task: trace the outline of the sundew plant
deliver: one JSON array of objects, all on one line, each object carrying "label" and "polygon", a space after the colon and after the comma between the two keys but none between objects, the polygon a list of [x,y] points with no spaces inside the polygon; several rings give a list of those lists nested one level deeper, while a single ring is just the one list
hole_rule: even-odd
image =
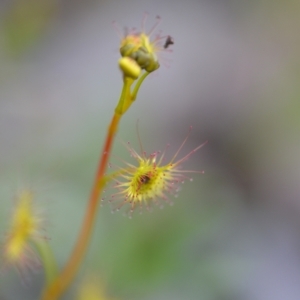
[{"label": "sundew plant", "polygon": [[[26,278],[27,272],[41,265],[45,272],[46,282],[40,297],[41,300],[51,300],[60,299],[67,290],[76,276],[89,245],[96,219],[99,215],[100,202],[110,203],[113,212],[122,209],[131,219],[135,211],[152,210],[154,206],[162,207],[165,203],[173,205],[173,196],[177,194],[180,184],[190,178],[190,173],[203,173],[196,170],[185,170],[182,165],[191,155],[201,148],[204,144],[200,145],[188,153],[182,153],[182,149],[191,132],[191,127],[181,145],[168,162],[165,158],[168,144],[163,152],[157,151],[149,154],[144,150],[139,136],[140,150],[134,149],[129,143],[125,145],[124,150],[128,151],[134,162],[121,161],[118,167],[113,168],[112,172],[107,172],[113,145],[121,120],[136,100],[142,84],[148,76],[160,67],[159,57],[161,52],[170,52],[174,42],[173,38],[168,35],[157,34],[157,27],[160,22],[159,16],[150,31],[145,29],[146,15],[142,23],[141,32],[134,29],[126,29],[124,34],[115,26],[120,36],[121,40],[119,49],[121,56],[118,63],[123,79],[123,84],[120,97],[113,112],[101,153],[100,158],[90,195],[77,240],[69,258],[61,270],[58,270],[57,265],[50,248],[44,231],[45,227],[43,216],[41,212],[37,207],[35,194],[29,189],[21,190],[15,197],[15,202],[2,247],[2,270],[12,265],[21,274],[21,278]],[[105,299],[103,289],[89,281],[81,291],[78,299]],[[107,200],[102,196],[103,190],[106,185],[114,186],[114,192]]]}]

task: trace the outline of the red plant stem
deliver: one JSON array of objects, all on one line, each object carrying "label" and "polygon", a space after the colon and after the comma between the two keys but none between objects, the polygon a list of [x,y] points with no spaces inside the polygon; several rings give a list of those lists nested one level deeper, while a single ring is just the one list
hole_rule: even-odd
[{"label": "red plant stem", "polygon": [[117,130],[119,122],[121,118],[121,114],[115,113],[111,121],[108,131],[105,143],[99,164],[91,194],[89,200],[86,212],[81,231],[69,260],[59,276],[47,287],[42,296],[42,300],[54,300],[61,296],[68,287],[76,274],[82,260],[89,244],[90,239],[98,210],[97,210],[99,203],[99,197],[105,184],[105,180],[104,175],[110,155],[115,134]]}]

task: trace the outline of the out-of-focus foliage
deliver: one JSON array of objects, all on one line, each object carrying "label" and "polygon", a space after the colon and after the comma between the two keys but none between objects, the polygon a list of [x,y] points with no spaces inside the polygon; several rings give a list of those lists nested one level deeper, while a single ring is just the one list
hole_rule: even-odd
[{"label": "out-of-focus foliage", "polygon": [[4,45],[6,49],[6,52],[12,55],[18,55],[39,39],[45,32],[45,30],[54,20],[55,15],[57,14],[58,4],[56,0],[15,0],[8,5],[3,16],[2,27],[4,38]]}]

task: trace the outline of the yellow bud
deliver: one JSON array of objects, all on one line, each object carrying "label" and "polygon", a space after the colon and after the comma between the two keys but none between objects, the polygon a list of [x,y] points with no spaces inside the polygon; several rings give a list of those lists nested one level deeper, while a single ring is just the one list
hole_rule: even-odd
[{"label": "yellow bud", "polygon": [[141,68],[137,63],[137,62],[129,57],[123,57],[119,59],[119,66],[125,76],[127,76],[133,79],[137,79],[139,76],[141,72]]}]

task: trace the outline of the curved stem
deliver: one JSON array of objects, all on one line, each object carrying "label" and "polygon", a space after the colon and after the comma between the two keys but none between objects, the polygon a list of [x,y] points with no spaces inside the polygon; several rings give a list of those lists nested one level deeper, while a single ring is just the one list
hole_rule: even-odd
[{"label": "curved stem", "polygon": [[134,101],[141,84],[149,73],[144,73],[137,83],[132,94],[131,94],[130,90],[134,80],[128,77],[124,77],[124,82],[122,92],[114,114],[107,132],[106,140],[104,145],[94,183],[92,189],[83,223],[80,233],[69,260],[59,275],[47,286],[42,295],[42,300],[54,300],[59,298],[63,294],[70,284],[75,276],[89,244],[89,242],[94,224],[96,219],[98,204],[99,206],[99,197],[108,179],[104,174],[106,169],[111,151],[114,138],[116,132],[121,118]]},{"label": "curved stem", "polygon": [[115,113],[112,119],[109,127],[105,144],[102,153],[98,169],[93,186],[81,231],[69,260],[59,276],[58,276],[44,292],[42,298],[44,300],[55,300],[66,290],[76,273],[88,246],[96,216],[99,202],[99,196],[102,191],[106,181],[104,175],[112,147],[114,136],[117,130],[118,125],[122,115]]},{"label": "curved stem", "polygon": [[120,115],[124,114],[131,104],[131,100],[130,89],[133,82],[133,79],[132,79],[128,77],[124,77],[124,82],[122,91],[120,99],[117,106],[116,105],[115,112],[116,114],[120,114]]},{"label": "curved stem", "polygon": [[139,78],[139,79],[136,84],[135,83],[134,89],[131,96],[131,101],[135,101],[138,92],[140,87],[144,80],[150,73],[146,72]]},{"label": "curved stem", "polygon": [[33,241],[33,242],[39,253],[41,258],[45,273],[46,280],[47,284],[51,284],[51,283],[56,277],[58,273],[57,265],[53,254],[49,245],[47,241],[43,239],[37,240],[37,239]]}]

